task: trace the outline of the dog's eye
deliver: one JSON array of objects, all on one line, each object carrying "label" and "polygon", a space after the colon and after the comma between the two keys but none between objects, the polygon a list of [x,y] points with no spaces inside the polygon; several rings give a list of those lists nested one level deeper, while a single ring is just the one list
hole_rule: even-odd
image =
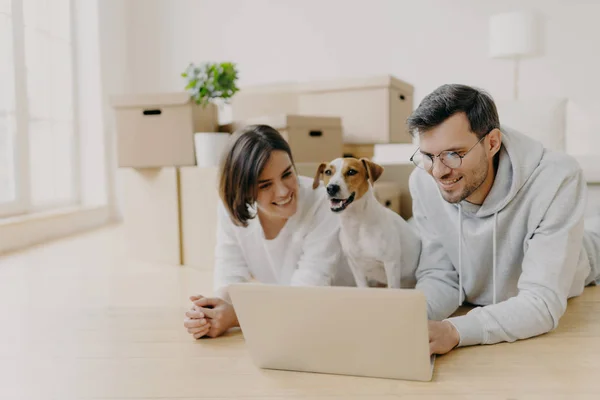
[{"label": "dog's eye", "polygon": [[326,174],[324,175],[331,176],[332,172],[331,170],[327,170],[323,173]]},{"label": "dog's eye", "polygon": [[357,174],[357,171],[353,169],[349,169],[351,170],[348,170],[347,174],[348,176],[352,176]]}]

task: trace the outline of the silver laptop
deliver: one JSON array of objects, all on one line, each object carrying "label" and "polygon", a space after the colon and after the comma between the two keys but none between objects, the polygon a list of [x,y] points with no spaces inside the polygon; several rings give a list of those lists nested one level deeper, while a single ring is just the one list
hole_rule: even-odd
[{"label": "silver laptop", "polygon": [[432,380],[434,360],[429,354],[428,327],[425,296],[419,291],[407,289],[362,288],[348,287],[295,287],[254,283],[244,283],[231,285],[229,291],[251,357],[256,365],[261,368],[396,379],[426,381]]}]

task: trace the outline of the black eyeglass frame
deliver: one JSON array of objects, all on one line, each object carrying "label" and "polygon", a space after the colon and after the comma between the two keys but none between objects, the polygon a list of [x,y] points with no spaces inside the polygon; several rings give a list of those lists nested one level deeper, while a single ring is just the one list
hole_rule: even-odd
[{"label": "black eyeglass frame", "polygon": [[[418,165],[414,158],[416,154],[420,151],[420,146],[410,158],[410,161],[417,167],[424,170],[429,171],[433,169],[435,162],[435,158],[440,158],[440,162],[449,168],[454,169],[461,167],[463,158],[467,156],[471,150],[477,146],[491,131],[484,135],[465,153],[462,156],[455,151],[443,151],[437,155],[433,155],[425,154],[421,153],[423,157],[428,157],[431,161],[431,168],[427,169]],[[453,167],[446,164],[441,157],[444,154],[453,154],[461,160],[458,166]]]}]

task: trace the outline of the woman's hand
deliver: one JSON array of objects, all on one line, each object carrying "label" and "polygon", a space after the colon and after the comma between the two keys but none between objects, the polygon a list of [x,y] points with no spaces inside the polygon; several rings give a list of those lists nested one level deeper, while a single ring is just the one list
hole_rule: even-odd
[{"label": "woman's hand", "polygon": [[[184,327],[187,328],[188,333],[192,334],[196,340],[208,334],[211,326],[204,313],[201,311],[194,305],[191,310],[185,313]],[[193,296],[189,299],[193,301],[204,297],[201,296]]]},{"label": "woman's hand", "polygon": [[[239,325],[238,319],[232,304],[220,298],[215,297],[210,298],[199,296],[192,296],[191,299],[195,306],[195,310],[189,314],[192,315],[203,315],[202,319],[206,320],[209,327],[207,332],[203,334],[213,338],[220,336],[232,327],[238,327]],[[198,332],[205,332],[203,330]]]}]

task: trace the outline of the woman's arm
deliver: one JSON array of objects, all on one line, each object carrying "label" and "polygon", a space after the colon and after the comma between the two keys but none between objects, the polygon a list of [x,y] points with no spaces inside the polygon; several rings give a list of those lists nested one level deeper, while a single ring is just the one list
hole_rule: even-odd
[{"label": "woman's arm", "polygon": [[214,278],[214,297],[208,297],[201,295],[191,296],[190,300],[194,303],[193,309],[187,312],[184,322],[184,327],[197,339],[204,336],[217,337],[231,328],[239,325],[228,291],[228,287],[231,283],[246,282],[250,280],[250,273],[242,251],[237,240],[231,220],[223,205],[219,202],[217,224],[217,243],[215,251]]},{"label": "woman's arm", "polygon": [[218,207],[217,230],[217,242],[215,252],[214,277],[213,281],[214,293],[215,297],[218,297],[230,302],[228,291],[228,286],[233,283],[247,282],[252,278],[245,258],[234,231],[234,225],[221,202]]}]

